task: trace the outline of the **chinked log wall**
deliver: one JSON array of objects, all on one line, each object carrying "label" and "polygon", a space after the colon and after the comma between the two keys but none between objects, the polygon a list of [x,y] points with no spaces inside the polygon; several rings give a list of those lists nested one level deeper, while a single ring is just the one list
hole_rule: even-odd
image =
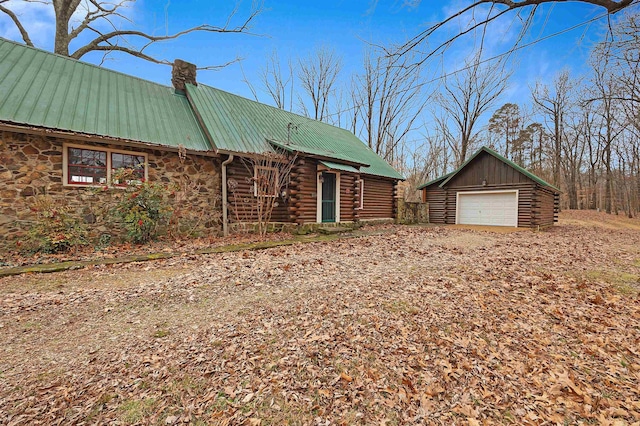
[{"label": "chinked log wall", "polygon": [[552,225],[558,220],[559,204],[559,195],[548,188],[538,186],[536,192],[537,195],[536,200],[537,201],[534,212],[535,218],[534,225],[543,227]]},{"label": "chinked log wall", "polygon": [[359,216],[358,205],[356,202],[358,199],[354,197],[356,189],[356,185],[359,175],[348,173],[340,173],[340,222],[349,221],[354,221],[356,214]]},{"label": "chinked log wall", "polygon": [[[361,219],[379,219],[395,217],[394,191],[395,181],[387,179],[345,172],[340,172],[340,222],[346,222],[357,221]],[[288,198],[277,197],[278,206],[273,209],[272,222],[284,222],[302,224],[317,223],[317,198],[318,186],[317,182],[318,162],[313,159],[299,157],[291,170],[287,192]],[[235,191],[229,191],[230,221],[235,222],[248,222],[257,221],[257,217],[253,192],[253,174],[240,159],[236,159],[228,167],[228,179],[234,181]],[[364,179],[364,209],[359,209],[360,191],[359,179]]]},{"label": "chinked log wall", "polygon": [[[253,167],[250,163],[245,164],[242,159],[236,158],[232,163],[227,166],[228,184],[230,190],[228,194],[229,218],[231,222],[258,222],[256,197],[254,195]],[[287,209],[287,201],[279,195],[275,201],[278,205],[274,207],[271,219],[272,222],[289,222],[289,215]],[[235,183],[229,185],[230,181]]]},{"label": "chinked log wall", "polygon": [[371,176],[363,176],[364,182],[364,205],[359,214],[360,219],[371,219],[394,218],[395,214],[394,195],[395,197],[395,181],[389,179],[379,178]]},{"label": "chinked log wall", "polygon": [[316,210],[317,212],[317,162],[313,160],[304,158],[299,158],[291,171],[289,188],[290,197],[288,211],[289,217],[289,221],[301,225],[307,223],[315,223],[317,219]]},{"label": "chinked log wall", "polygon": [[445,215],[446,197],[447,199],[446,191],[435,184],[429,187],[428,187],[423,190],[425,194],[423,198],[424,202],[428,203],[429,209],[429,222],[436,224],[445,224]]}]

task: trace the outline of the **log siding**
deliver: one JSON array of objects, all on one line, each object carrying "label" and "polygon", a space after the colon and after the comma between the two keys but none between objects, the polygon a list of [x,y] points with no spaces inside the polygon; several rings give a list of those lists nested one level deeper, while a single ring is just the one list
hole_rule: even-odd
[{"label": "log siding", "polygon": [[[254,191],[253,178],[253,173],[240,158],[236,158],[227,167],[227,182],[233,181],[234,190],[229,190],[228,195],[229,217],[229,222],[242,222],[249,223],[258,221]],[[288,204],[286,199],[279,194],[275,200],[278,205],[273,208],[271,222],[289,222]]]},{"label": "log siding", "polygon": [[[356,222],[362,219],[385,219],[394,217],[394,196],[395,180],[342,171],[338,171],[340,184],[340,222]],[[305,157],[299,157],[292,168],[286,190],[286,196],[278,195],[277,199],[278,205],[273,209],[271,222],[295,223],[299,225],[317,223],[318,185],[319,161]],[[253,191],[253,176],[240,158],[236,158],[232,163],[227,166],[228,180],[233,180],[234,190],[228,192],[229,218],[230,222],[257,222],[257,214],[255,210],[255,197]],[[360,179],[364,179],[364,209],[360,209]]]},{"label": "log siding", "polygon": [[[480,153],[453,176],[448,182],[442,179],[422,189],[423,201],[429,203],[429,222],[439,224],[456,224],[457,193],[474,191],[509,190],[518,190],[518,227],[536,228],[550,226],[557,222],[559,193],[553,189],[543,185],[496,157],[485,151]],[[443,187],[438,186],[445,182]]]},{"label": "log siding", "polygon": [[359,212],[359,218],[365,220],[372,219],[395,218],[394,203],[395,186],[396,182],[394,180],[381,178],[367,175],[360,175],[364,181],[364,206]]}]

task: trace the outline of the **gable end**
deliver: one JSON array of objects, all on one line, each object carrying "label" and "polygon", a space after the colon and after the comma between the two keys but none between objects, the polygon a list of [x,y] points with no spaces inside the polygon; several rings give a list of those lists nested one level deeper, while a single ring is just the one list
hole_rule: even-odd
[{"label": "gable end", "polygon": [[510,165],[497,158],[486,151],[482,151],[470,161],[449,180],[442,185],[447,188],[454,187],[500,186],[505,185],[533,184],[533,180]]}]

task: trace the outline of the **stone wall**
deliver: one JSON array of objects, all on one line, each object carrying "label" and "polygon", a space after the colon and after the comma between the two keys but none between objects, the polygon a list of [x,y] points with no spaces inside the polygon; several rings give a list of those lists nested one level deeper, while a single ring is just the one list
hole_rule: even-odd
[{"label": "stone wall", "polygon": [[[122,236],[117,226],[113,226],[109,217],[105,217],[106,207],[120,188],[103,189],[98,191],[92,188],[67,186],[63,185],[63,139],[55,137],[0,131],[0,250],[14,250],[16,241],[24,236],[26,231],[36,218],[31,208],[36,196],[47,195],[86,223],[92,237],[97,238],[106,233],[114,237]],[[150,182],[161,182],[172,187],[170,201],[175,213],[170,226],[180,226],[183,232],[190,231],[196,235],[218,234],[221,229],[221,192],[220,159],[189,154],[181,160],[177,152],[73,141],[68,143],[144,153],[148,154],[148,178]]]},{"label": "stone wall", "polygon": [[428,203],[414,202],[405,201],[402,197],[397,199],[398,205],[398,211],[397,222],[403,224],[408,224],[429,223],[429,207]]}]

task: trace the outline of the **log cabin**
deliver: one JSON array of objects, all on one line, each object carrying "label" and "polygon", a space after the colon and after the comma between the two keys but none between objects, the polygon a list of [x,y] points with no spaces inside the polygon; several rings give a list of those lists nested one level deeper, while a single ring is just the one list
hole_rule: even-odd
[{"label": "log cabin", "polygon": [[[0,205],[0,249],[11,249],[38,219],[32,208],[34,197],[45,195],[83,221],[94,238],[111,233],[114,229],[96,220],[95,208],[104,204],[111,193],[122,189],[122,184],[114,184],[113,176],[120,167],[135,168],[139,181],[158,182],[169,185],[186,180],[192,190],[180,197],[180,209],[193,216],[199,236],[228,230],[228,223],[239,220],[250,221],[256,218],[242,212],[244,200],[254,198],[256,174],[265,172],[258,168],[248,169],[244,160],[275,152],[288,153],[295,160],[284,191],[274,195],[273,221],[296,224],[363,221],[394,218],[394,189],[402,176],[354,135],[345,130],[197,83],[195,65],[176,59],[172,71],[172,86],[162,85],[0,38]],[[234,193],[228,191],[230,181],[235,182]]]}]

